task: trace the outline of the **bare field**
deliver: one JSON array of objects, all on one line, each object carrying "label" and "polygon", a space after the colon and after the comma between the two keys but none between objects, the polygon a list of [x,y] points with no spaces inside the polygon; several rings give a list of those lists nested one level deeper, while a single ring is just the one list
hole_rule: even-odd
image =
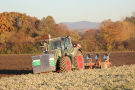
[{"label": "bare field", "polygon": [[[135,80],[135,52],[124,52],[120,53],[111,53],[110,57],[110,61],[111,61],[113,65],[111,68],[101,69],[87,69],[79,71],[72,71],[64,73],[61,73],[51,72],[44,74],[45,73],[35,74],[32,73],[31,56],[34,56],[32,55],[0,55],[0,90],[47,90],[135,90],[135,84],[134,86]],[[84,53],[84,57],[87,57],[85,56],[89,53]],[[105,55],[103,54],[105,53],[100,53],[101,56]],[[93,57],[94,57],[96,53],[93,53]]]},{"label": "bare field", "polygon": [[72,71],[64,73],[58,73],[52,72],[44,74],[45,73],[36,74],[28,73],[30,74],[21,75],[10,77],[9,78],[5,77],[0,78],[0,90],[135,90],[135,65],[126,65],[122,66],[103,69],[87,69],[79,71]]},{"label": "bare field", "polygon": [[[32,55],[0,55],[0,78],[3,77],[7,77],[15,75],[27,74],[32,73],[32,63],[31,56],[34,56]],[[110,61],[112,62],[112,66],[117,66],[128,65],[135,64],[135,52],[121,52],[119,53],[110,53]],[[96,53],[89,53],[94,57]],[[85,58],[88,53],[84,53],[84,58]],[[102,56],[101,57],[105,54],[103,53],[98,53]],[[95,62],[94,60],[93,58],[93,62]],[[103,59],[102,60],[103,62]]]}]

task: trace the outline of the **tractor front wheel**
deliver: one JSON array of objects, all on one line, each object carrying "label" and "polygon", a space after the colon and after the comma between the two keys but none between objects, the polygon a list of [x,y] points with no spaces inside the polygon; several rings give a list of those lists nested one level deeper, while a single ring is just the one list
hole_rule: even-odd
[{"label": "tractor front wheel", "polygon": [[67,56],[63,57],[60,61],[60,72],[66,72],[71,71],[71,61],[69,57]]},{"label": "tractor front wheel", "polygon": [[83,70],[84,68],[84,59],[82,53],[79,51],[78,51],[75,58],[75,69],[78,70]]}]

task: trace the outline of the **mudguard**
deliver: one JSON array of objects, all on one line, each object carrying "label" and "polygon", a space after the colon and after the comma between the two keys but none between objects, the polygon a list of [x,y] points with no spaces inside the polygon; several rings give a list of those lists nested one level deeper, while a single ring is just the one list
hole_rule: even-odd
[{"label": "mudguard", "polygon": [[42,55],[32,56],[32,61],[33,73],[39,73],[43,72],[56,71],[56,64],[54,60],[54,54],[44,54]]}]

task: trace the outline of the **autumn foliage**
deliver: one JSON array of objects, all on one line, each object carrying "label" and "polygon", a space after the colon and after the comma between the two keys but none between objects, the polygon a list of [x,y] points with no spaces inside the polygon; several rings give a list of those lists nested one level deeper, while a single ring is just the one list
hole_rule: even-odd
[{"label": "autumn foliage", "polygon": [[54,39],[56,37],[71,36],[72,38],[73,43],[79,43],[82,45],[82,49],[85,51],[126,51],[135,51],[135,18],[134,16],[128,17],[126,17],[124,21],[119,21],[113,22],[109,19],[102,22],[99,28],[95,30],[93,29],[86,30],[83,34],[81,34],[69,29],[67,26],[62,23],[60,24],[56,24],[53,17],[51,16],[43,17],[40,21],[38,18],[29,16],[24,13],[14,12],[2,12],[4,13],[0,13],[0,54],[14,54],[33,53],[37,53],[41,51],[39,47],[39,43],[41,39],[42,40],[46,39],[46,35],[51,34],[51,35]]},{"label": "autumn foliage", "polygon": [[60,37],[70,35],[71,30],[70,32],[68,29],[62,28],[61,27],[65,26],[63,25],[56,24],[52,16],[49,16],[40,20],[35,17],[31,17],[27,15],[24,12],[24,14],[16,12],[4,12],[0,14],[0,53],[3,54],[9,54],[16,53],[14,54],[25,53],[35,53],[39,51],[40,51],[39,44],[40,40],[42,40],[47,39],[43,36],[50,34],[53,36],[51,37]]},{"label": "autumn foliage", "polygon": [[87,30],[84,36],[85,36],[86,42],[90,44],[86,47],[88,51],[134,51],[135,49],[135,23],[131,22],[126,20],[127,21],[121,21],[123,22],[119,21],[113,22],[110,20],[106,20],[102,22],[98,30]]}]

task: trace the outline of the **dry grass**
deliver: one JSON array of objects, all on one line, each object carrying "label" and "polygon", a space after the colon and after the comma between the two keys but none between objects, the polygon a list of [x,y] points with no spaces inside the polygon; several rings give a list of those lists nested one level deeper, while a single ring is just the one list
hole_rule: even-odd
[{"label": "dry grass", "polygon": [[90,70],[92,69],[87,69],[80,71],[73,71],[65,73],[53,73],[51,72],[46,74],[42,73],[38,74],[34,74],[20,75],[7,78],[7,77],[0,78],[0,90],[133,90],[133,89],[135,90],[135,65],[129,65],[131,66],[126,66],[114,67],[106,69],[96,69]]}]

